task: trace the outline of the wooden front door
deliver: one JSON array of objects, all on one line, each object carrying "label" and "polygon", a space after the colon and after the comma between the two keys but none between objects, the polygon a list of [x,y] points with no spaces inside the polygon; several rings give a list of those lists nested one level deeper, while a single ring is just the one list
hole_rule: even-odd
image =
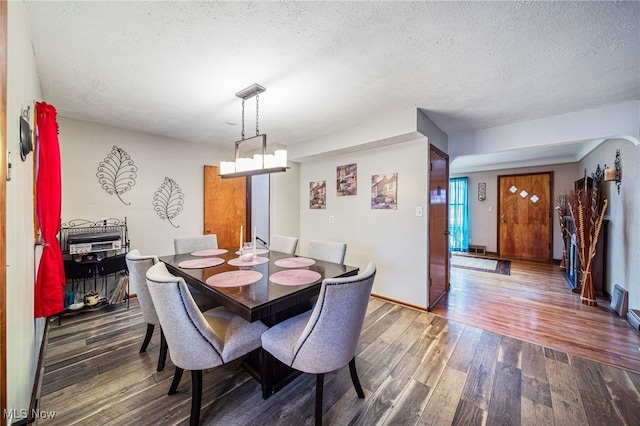
[{"label": "wooden front door", "polygon": [[498,176],[498,189],[499,193],[498,208],[498,252],[501,257],[515,258],[540,261],[552,261],[552,194],[553,172],[546,173]]},{"label": "wooden front door", "polygon": [[251,235],[250,231],[251,227],[248,211],[248,203],[247,198],[250,191],[248,187],[248,179],[244,177],[222,179],[219,175],[219,167],[204,165],[204,224],[203,235],[216,234],[219,248],[239,248],[240,225],[244,226],[244,241],[250,241]]},{"label": "wooden front door", "polygon": [[428,232],[429,244],[428,297],[427,304],[429,309],[434,306],[449,288],[449,249],[448,226],[448,181],[449,177],[448,162],[449,156],[432,145],[430,150],[429,197],[429,219]]}]

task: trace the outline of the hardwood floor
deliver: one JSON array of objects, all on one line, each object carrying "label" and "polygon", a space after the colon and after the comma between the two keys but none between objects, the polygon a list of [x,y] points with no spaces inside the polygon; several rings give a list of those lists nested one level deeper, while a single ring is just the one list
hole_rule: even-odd
[{"label": "hardwood floor", "polygon": [[[572,350],[585,351],[579,343],[570,343],[567,350],[535,343],[533,337],[515,338],[507,336],[528,327],[541,336],[560,327],[567,314],[573,323],[588,323],[598,336],[602,328],[623,329],[622,325],[610,318],[607,322],[580,306],[574,311],[560,309],[563,289],[554,288],[553,270],[537,273],[531,265],[513,262],[511,280],[498,275],[452,269],[452,290],[449,298],[438,307],[439,314],[423,312],[374,298],[370,301],[358,348],[357,366],[366,399],[357,399],[347,368],[325,376],[324,425],[468,425],[479,424],[496,425],[640,425],[640,375],[577,355]],[[185,374],[176,395],[167,396],[174,369],[169,360],[163,372],[155,372],[159,346],[159,332],[155,334],[147,353],[138,353],[146,327],[134,299],[130,308],[84,314],[50,323],[40,410],[55,411],[55,418],[38,421],[44,425],[188,424],[190,403],[190,375]],[[236,362],[204,372],[201,423],[207,425],[297,425],[313,423],[315,378],[310,375],[302,375],[270,399],[262,400],[260,386]],[[534,289],[525,290],[525,280],[537,277],[545,282]],[[487,295],[480,281],[498,281]],[[531,307],[522,306],[524,291],[531,292]],[[496,298],[496,307],[488,310],[482,298]],[[479,327],[464,324],[479,317]],[[550,343],[564,341],[547,334]],[[575,333],[590,328],[584,325],[573,329]],[[559,316],[550,325],[546,321],[552,316]],[[459,316],[456,321],[441,315]],[[507,326],[499,322],[514,319]]]},{"label": "hardwood floor", "polygon": [[579,295],[570,291],[557,265],[520,261],[512,261],[511,275],[504,275],[451,268],[451,291],[431,310],[434,314],[509,336],[634,371],[640,374],[640,333],[632,328],[628,321],[609,309],[609,300],[601,299],[598,306],[592,307],[581,304]]}]

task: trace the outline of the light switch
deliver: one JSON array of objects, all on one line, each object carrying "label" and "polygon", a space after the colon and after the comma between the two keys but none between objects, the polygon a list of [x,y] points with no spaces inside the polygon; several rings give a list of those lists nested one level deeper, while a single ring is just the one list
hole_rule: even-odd
[{"label": "light switch", "polygon": [[493,212],[493,207],[491,206],[489,206],[488,209],[489,212]]},{"label": "light switch", "polygon": [[422,217],[423,215],[423,210],[422,206],[417,206],[416,209],[416,216],[418,217]]},{"label": "light switch", "polygon": [[329,216],[329,223],[333,224],[334,222],[334,216]]}]

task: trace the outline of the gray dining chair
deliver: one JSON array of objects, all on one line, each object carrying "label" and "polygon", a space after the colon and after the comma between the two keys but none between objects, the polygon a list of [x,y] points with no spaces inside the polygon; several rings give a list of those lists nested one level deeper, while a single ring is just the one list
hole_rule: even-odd
[{"label": "gray dining chair", "polygon": [[[125,258],[129,276],[130,291],[136,294],[143,318],[147,325],[146,334],[142,345],[139,352],[145,353],[150,342],[156,325],[160,326],[153,302],[147,286],[146,277],[146,273],[151,267],[159,262],[158,257],[153,255],[141,255],[138,249],[133,249],[127,253]],[[160,351],[157,368],[157,371],[162,371],[165,365],[168,348],[162,328],[160,334]]]},{"label": "gray dining chair", "polygon": [[175,394],[184,370],[191,370],[192,398],[190,424],[197,425],[199,421],[202,393],[202,370],[220,366],[247,354],[261,346],[261,334],[268,329],[261,321],[249,322],[231,312],[224,307],[219,307],[202,313],[195,303],[183,278],[174,276],[169,273],[164,263],[158,263],[150,268],[146,273],[148,287],[162,328],[168,344],[171,359],[176,367],[174,378],[170,387],[169,395]]},{"label": "gray dining chair", "polygon": [[294,255],[297,248],[298,242],[298,238],[289,236],[277,235],[271,235],[270,240],[269,249],[275,251],[281,252],[289,254]]},{"label": "gray dining chair", "polygon": [[337,242],[313,240],[308,243],[308,256],[312,258],[335,263],[343,264],[347,248],[347,244]]},{"label": "gray dining chair", "polygon": [[[356,276],[342,278],[326,279],[322,283],[317,303],[314,309],[286,320],[273,326],[262,335],[263,359],[263,376],[274,368],[274,357],[283,363],[301,372],[316,374],[315,425],[322,425],[322,407],[324,374],[340,369],[348,364],[352,381],[358,397],[364,398],[364,393],[358,378],[355,361],[356,350],[372,288],[376,272],[376,266],[371,262],[362,273]],[[263,383],[263,395],[265,391]]]},{"label": "gray dining chair", "polygon": [[218,249],[217,234],[209,234],[205,235],[192,237],[174,237],[174,250],[175,254],[191,253],[195,251],[210,249]]},{"label": "gray dining chair", "polygon": [[[191,237],[174,237],[174,253],[179,254],[190,253],[201,250],[214,249],[218,249],[217,237],[216,233],[206,235]],[[192,286],[188,286],[191,293],[200,309],[205,311],[220,305],[213,300],[213,299]]]}]

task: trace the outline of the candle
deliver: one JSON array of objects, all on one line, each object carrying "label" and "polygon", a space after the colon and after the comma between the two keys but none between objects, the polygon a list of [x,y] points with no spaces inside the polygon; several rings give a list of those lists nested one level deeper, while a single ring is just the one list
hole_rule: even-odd
[{"label": "candle", "polygon": [[240,230],[240,240],[239,249],[242,250],[243,244],[243,225],[241,225]]},{"label": "candle", "polygon": [[616,170],[614,169],[605,169],[605,181],[615,181],[616,179]]},{"label": "candle", "polygon": [[257,227],[254,227],[253,234],[253,256],[255,259],[256,255],[256,241]]}]

